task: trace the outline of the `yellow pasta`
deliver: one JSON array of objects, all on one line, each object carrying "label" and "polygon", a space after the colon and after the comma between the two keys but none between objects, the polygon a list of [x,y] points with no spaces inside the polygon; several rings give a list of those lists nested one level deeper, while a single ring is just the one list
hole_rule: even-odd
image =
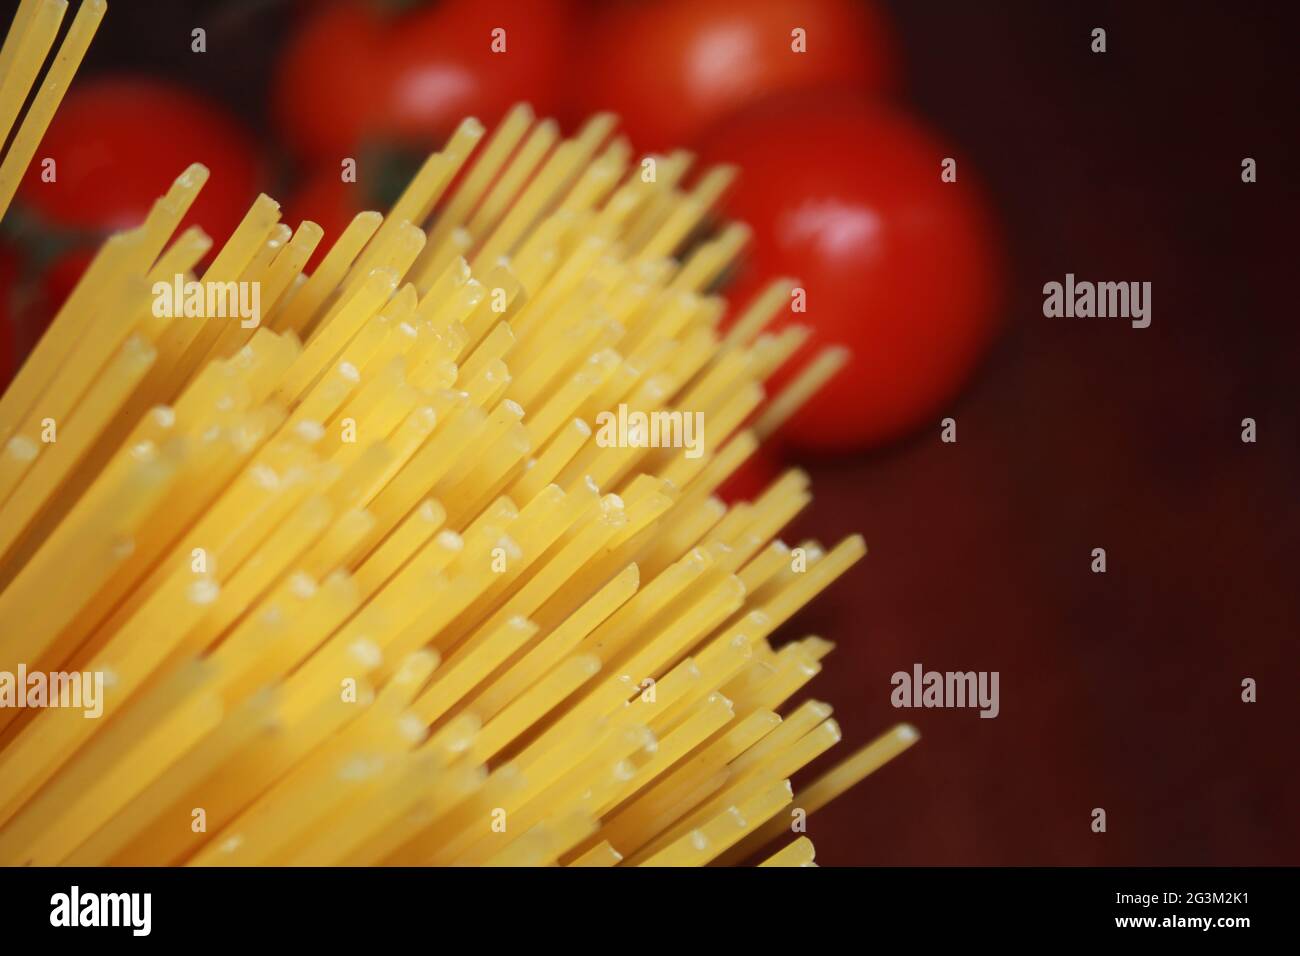
[{"label": "yellow pasta", "polygon": [[[194,271],[213,243],[198,228],[172,237],[208,174],[199,163],[183,171],[143,224],[108,241],[0,403],[0,674],[56,672],[103,681],[95,718],[63,706],[0,708],[0,864],[424,864],[678,866],[741,862],[788,833],[792,808],[810,813],[916,741],[915,730],[901,725],[800,790],[790,780],[840,740],[829,704],[794,699],[835,645],[817,636],[772,647],[771,634],[866,553],[861,537],[789,547],[778,535],[811,498],[804,474],[790,470],[753,502],[727,508],[714,491],[845,359],[827,349],[769,403],[762,381],[796,352],[806,332],[764,333],[796,282],[778,278],[724,334],[715,282],[742,251],[749,232],[736,224],[698,240],[735,171],[710,169],[692,181],[685,151],[642,164],[603,114],[565,140],[557,123],[518,105],[490,135],[472,118],[426,162],[388,216],[363,212],[336,238],[311,223],[281,224],[277,203],[263,195],[197,278]],[[10,146],[0,166],[2,212],[105,10],[102,0],[84,1],[25,117],[18,120],[66,11],[65,0],[23,0],[0,55],[0,122]],[[207,315],[204,295],[257,288],[261,315]],[[767,856],[762,866],[814,866],[812,841],[800,836]],[[199,314],[159,312],[160,288],[197,286]],[[332,244],[312,276],[301,271],[320,242]]]}]

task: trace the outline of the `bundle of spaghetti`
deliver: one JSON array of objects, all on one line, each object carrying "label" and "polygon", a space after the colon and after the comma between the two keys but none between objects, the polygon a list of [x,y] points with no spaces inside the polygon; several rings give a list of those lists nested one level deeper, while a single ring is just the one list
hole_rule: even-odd
[{"label": "bundle of spaghetti", "polygon": [[[812,812],[910,746],[917,733],[900,724],[795,794],[789,780],[841,739],[829,705],[796,699],[835,645],[815,635],[773,646],[773,632],[866,553],[859,535],[827,547],[778,537],[810,500],[807,475],[790,469],[753,501],[726,507],[717,489],[845,358],[836,348],[817,356],[769,403],[762,383],[805,342],[806,329],[766,332],[795,282],[779,278],[722,333],[723,300],[714,292],[747,240],[743,225],[715,226],[713,208],[735,172],[721,167],[689,181],[690,154],[636,158],[608,115],[596,115],[570,139],[520,104],[489,135],[471,118],[424,164],[387,216],[359,213],[309,276],[302,268],[324,236],[316,223],[281,224],[277,203],[262,195],[201,273],[202,287],[258,283],[262,321],[157,315],[154,283],[197,279],[213,243],[198,227],[175,233],[208,174],[198,163],[183,172],[140,226],[108,239],[0,403],[0,669],[105,674],[102,718],[69,708],[0,709],[0,864],[285,864],[696,865],[744,860],[787,833],[767,865],[813,865],[812,843],[789,835],[791,816]],[[698,456],[643,440],[599,441],[592,424],[618,406],[647,413],[703,413],[705,442]]]}]

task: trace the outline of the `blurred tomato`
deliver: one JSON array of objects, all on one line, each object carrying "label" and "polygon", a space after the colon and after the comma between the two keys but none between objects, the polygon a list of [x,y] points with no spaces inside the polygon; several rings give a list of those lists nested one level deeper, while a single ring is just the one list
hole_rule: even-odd
[{"label": "blurred tomato", "polygon": [[72,249],[54,259],[43,269],[28,318],[29,331],[37,338],[43,332],[77,284],[96,254],[97,249],[92,247]]},{"label": "blurred tomato", "polygon": [[[872,94],[893,87],[896,63],[886,24],[873,2],[850,0],[665,0],[608,5],[594,22],[583,51],[594,60],[590,72],[579,77],[581,87],[574,95],[586,112],[605,108],[619,112],[632,142],[640,149],[665,150],[689,144],[708,126],[744,106],[777,92],[843,88]],[[795,52],[793,30],[802,28],[806,52]]]},{"label": "blurred tomato", "polygon": [[[739,162],[742,174],[727,202],[727,211],[755,228],[751,267],[732,293],[740,302],[767,278],[784,273],[801,278],[807,297],[807,312],[791,318],[812,325],[814,333],[805,351],[838,341],[854,352],[849,364],[803,408],[786,430],[787,441],[801,448],[847,450],[885,442],[935,415],[965,381],[997,331],[1001,262],[994,228],[969,164],[907,115],[857,99],[796,96],[763,105],[717,127],[700,150],[702,160]],[[945,157],[958,157],[957,182],[942,182],[941,165]]]},{"label": "blurred tomato", "polygon": [[295,181],[282,207],[282,220],[295,225],[303,220],[312,220],[324,229],[324,237],[307,263],[306,271],[312,272],[358,212],[372,210],[386,214],[405,190],[427,158],[426,151],[416,152],[400,148],[365,150],[357,161],[357,181],[343,181],[340,163],[314,164]]},{"label": "blurred tomato", "polygon": [[[342,182],[339,167],[323,166],[313,170],[298,180],[295,190],[289,194],[282,207],[283,220],[295,225],[304,220],[314,221],[323,228],[323,237],[305,267],[305,272],[313,272],[322,258],[358,212],[364,211],[366,206],[359,192],[360,184]],[[387,205],[370,207],[387,213]]]},{"label": "blurred tomato", "polygon": [[[233,231],[255,198],[260,178],[256,150],[248,134],[219,107],[192,93],[146,78],[104,78],[74,85],[64,99],[19,190],[20,201],[48,226],[87,231],[96,243],[105,233],[141,224],[153,203],[192,162],[204,163],[212,173],[183,224],[199,223],[219,244]],[[42,181],[42,160],[48,157],[56,162],[56,181]]]},{"label": "blurred tomato", "polygon": [[725,502],[730,505],[740,502],[751,502],[757,499],[781,473],[783,465],[780,453],[775,444],[770,440],[761,446],[732,473],[721,485],[716,493]]},{"label": "blurred tomato", "polygon": [[[517,100],[529,100],[541,113],[555,108],[560,99],[562,70],[567,60],[572,11],[570,0],[443,0],[397,15],[384,15],[375,4],[334,3],[315,9],[288,44],[278,68],[274,102],[274,115],[289,144],[305,157],[326,160],[352,155],[367,142],[431,148],[439,145],[462,118],[472,115],[491,125]],[[502,52],[493,51],[494,40],[505,45]]]}]

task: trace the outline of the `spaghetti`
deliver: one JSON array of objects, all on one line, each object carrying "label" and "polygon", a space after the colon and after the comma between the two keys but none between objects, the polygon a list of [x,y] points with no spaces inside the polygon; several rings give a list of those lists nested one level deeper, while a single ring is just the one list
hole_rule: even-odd
[{"label": "spaghetti", "polygon": [[[711,169],[688,187],[689,154],[636,158],[608,115],[595,116],[570,140],[519,104],[490,136],[471,118],[425,163],[388,215],[358,214],[309,277],[301,270],[323,237],[314,222],[290,230],[264,195],[199,275],[212,241],[197,227],[174,234],[208,174],[198,163],[183,172],[139,227],[109,238],[0,403],[0,668],[103,673],[103,719],[72,709],[0,709],[0,864],[294,864],[695,865],[743,860],[788,830],[793,808],[812,812],[908,747],[917,734],[901,724],[796,794],[789,779],[840,740],[829,705],[792,702],[834,645],[814,636],[773,648],[770,635],[866,552],[861,537],[789,547],[777,535],[810,500],[806,475],[789,470],[754,501],[726,508],[715,491],[844,359],[826,350],[764,409],[763,381],[797,351],[804,331],[763,332],[788,298],[791,280],[777,280],[724,335],[716,284],[744,248],[745,228],[706,229],[733,171]],[[2,165],[0,187],[24,169],[105,5],[87,0]],[[1,55],[4,111],[21,104],[53,36],[64,0],[24,1]],[[260,322],[155,314],[153,285],[253,283],[260,292]],[[621,405],[648,415],[699,414],[706,430],[698,456],[636,440],[598,442],[591,423]],[[764,865],[812,865],[812,843],[789,839]]]}]

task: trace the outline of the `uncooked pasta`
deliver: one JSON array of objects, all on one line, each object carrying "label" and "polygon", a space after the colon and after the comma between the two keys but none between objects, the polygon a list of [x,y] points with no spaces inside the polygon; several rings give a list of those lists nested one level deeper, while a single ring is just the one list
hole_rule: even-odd
[{"label": "uncooked pasta", "polygon": [[[637,157],[608,114],[594,116],[570,138],[520,104],[490,133],[470,118],[424,164],[388,214],[359,213],[308,276],[303,267],[325,238],[316,223],[282,224],[278,204],[263,194],[219,249],[199,227],[179,228],[208,174],[199,162],[181,172],[141,225],[109,238],[0,402],[0,674],[50,675],[39,705],[0,707],[0,864],[352,864],[676,866],[745,861],[770,844],[765,866],[811,866],[814,848],[798,822],[912,744],[916,731],[900,724],[802,789],[790,779],[841,739],[830,705],[800,697],[835,645],[820,635],[771,644],[775,631],[865,554],[863,539],[783,542],[782,530],[811,500],[806,474],[787,470],[753,501],[726,506],[717,490],[846,358],[838,348],[822,352],[769,401],[763,383],[800,350],[806,330],[764,331],[788,302],[794,280],[779,277],[723,332],[724,300],[716,292],[747,241],[743,225],[718,225],[715,206],[735,171],[720,167],[692,177],[689,153]],[[0,198],[5,206],[105,8],[87,0],[0,165]],[[1,56],[0,118],[13,126],[58,28],[64,0],[24,1]]]}]

